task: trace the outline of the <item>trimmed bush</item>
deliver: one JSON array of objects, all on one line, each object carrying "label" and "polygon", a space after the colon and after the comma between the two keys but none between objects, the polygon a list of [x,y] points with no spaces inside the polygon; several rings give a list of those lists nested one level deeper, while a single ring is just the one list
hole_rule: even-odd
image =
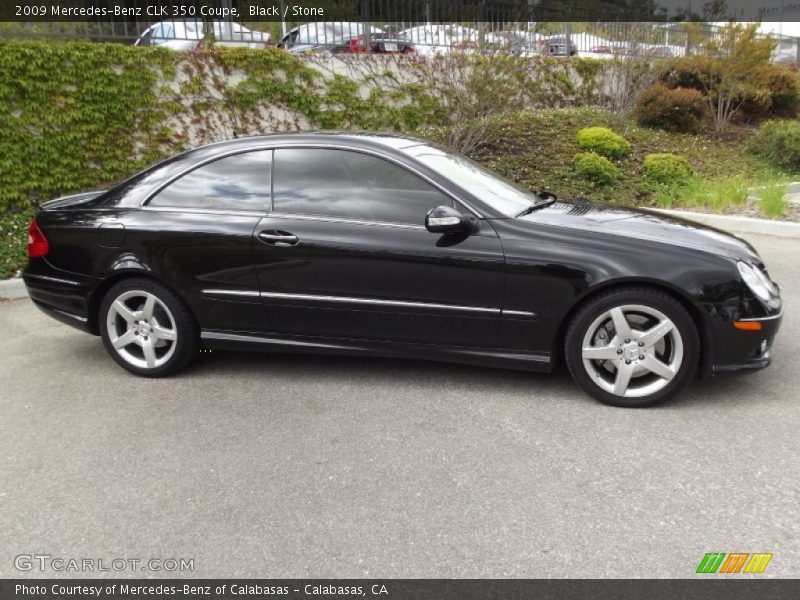
[{"label": "trimmed bush", "polygon": [[696,133],[701,129],[703,121],[707,113],[707,106],[703,98],[702,93],[695,89],[680,87],[671,89],[662,84],[657,82],[643,92],[636,100],[635,115],[637,122],[643,125],[662,129],[667,131],[685,133]]},{"label": "trimmed bush", "polygon": [[687,181],[693,176],[694,171],[687,159],[681,156],[669,153],[660,153],[645,156],[643,165],[645,177],[652,182],[662,184],[679,184]]},{"label": "trimmed bush", "polygon": [[578,174],[599,185],[607,185],[615,182],[618,175],[618,168],[608,159],[593,152],[577,153],[573,159],[572,163],[575,170]]},{"label": "trimmed bush", "polygon": [[[734,99],[737,104],[741,102],[741,106],[734,116],[735,121],[749,122],[767,117],[795,118],[798,113],[800,98],[800,84],[795,70],[784,65],[765,64],[757,72],[752,74],[751,86]],[[707,57],[691,56],[671,60],[660,73],[658,79],[669,89],[687,88],[697,90],[705,97],[707,83],[715,81],[719,75],[712,60]]]},{"label": "trimmed bush", "polygon": [[577,134],[577,140],[580,147],[589,152],[593,152],[604,157],[611,159],[619,159],[627,155],[630,150],[630,144],[625,138],[605,127],[589,127],[580,130]]},{"label": "trimmed bush", "polygon": [[750,148],[757,154],[765,158],[777,166],[792,170],[800,171],[800,122],[793,120],[772,120],[764,123],[750,141]]}]

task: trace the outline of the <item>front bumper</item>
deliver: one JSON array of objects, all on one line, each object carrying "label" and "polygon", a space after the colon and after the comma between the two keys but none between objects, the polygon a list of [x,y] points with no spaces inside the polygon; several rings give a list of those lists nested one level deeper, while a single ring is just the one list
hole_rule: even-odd
[{"label": "front bumper", "polygon": [[721,320],[715,323],[713,332],[714,346],[712,369],[712,373],[755,370],[763,369],[770,364],[773,342],[780,328],[783,313],[766,317],[749,319],[745,321],[760,324],[762,329],[753,331],[743,331],[735,328],[731,322]]}]

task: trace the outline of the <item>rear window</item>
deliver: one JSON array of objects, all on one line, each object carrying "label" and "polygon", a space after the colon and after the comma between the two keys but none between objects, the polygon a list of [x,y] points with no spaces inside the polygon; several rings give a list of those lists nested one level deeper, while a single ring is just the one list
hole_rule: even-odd
[{"label": "rear window", "polygon": [[239,210],[258,211],[265,212],[269,206],[270,190],[271,150],[263,150],[242,153],[218,159],[197,168],[175,180],[155,195],[150,201],[147,206],[195,209]]}]

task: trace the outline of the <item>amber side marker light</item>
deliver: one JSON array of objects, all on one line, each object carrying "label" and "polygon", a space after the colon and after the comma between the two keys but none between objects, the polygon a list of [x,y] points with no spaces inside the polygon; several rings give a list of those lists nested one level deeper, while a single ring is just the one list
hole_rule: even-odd
[{"label": "amber side marker light", "polygon": [[762,331],[762,323],[755,321],[737,321],[732,323],[735,329],[746,331]]}]

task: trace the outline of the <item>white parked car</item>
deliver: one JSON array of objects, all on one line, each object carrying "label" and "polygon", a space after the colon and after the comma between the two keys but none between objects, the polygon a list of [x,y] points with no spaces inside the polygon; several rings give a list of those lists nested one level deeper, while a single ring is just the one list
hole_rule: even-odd
[{"label": "white parked car", "polygon": [[427,24],[403,30],[398,33],[398,38],[405,40],[413,44],[418,54],[425,56],[430,56],[474,49],[478,44],[481,34],[475,29],[453,24]]},{"label": "white parked car", "polygon": [[[143,31],[134,45],[139,46],[159,46],[181,51],[195,50],[204,38],[203,27],[203,22],[192,20],[175,20],[155,23]],[[212,24],[216,45],[238,47],[261,48],[271,44],[271,34],[264,32],[250,30],[238,23],[223,21],[213,21]]]}]

